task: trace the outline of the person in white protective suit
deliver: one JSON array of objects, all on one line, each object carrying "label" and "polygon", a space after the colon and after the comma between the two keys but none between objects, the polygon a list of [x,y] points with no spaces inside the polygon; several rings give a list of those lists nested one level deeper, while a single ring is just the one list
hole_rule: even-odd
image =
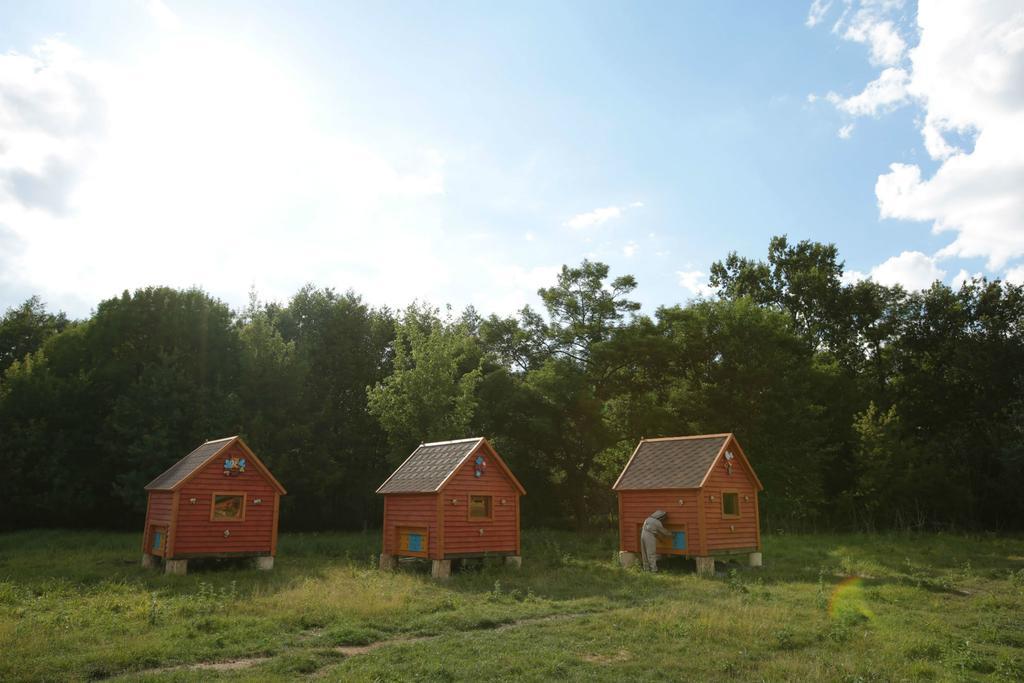
[{"label": "person in white protective suit", "polygon": [[657,538],[670,538],[671,534],[663,525],[662,521],[668,514],[661,510],[657,510],[649,517],[645,521],[642,527],[641,540],[641,554],[643,569],[657,573]]}]

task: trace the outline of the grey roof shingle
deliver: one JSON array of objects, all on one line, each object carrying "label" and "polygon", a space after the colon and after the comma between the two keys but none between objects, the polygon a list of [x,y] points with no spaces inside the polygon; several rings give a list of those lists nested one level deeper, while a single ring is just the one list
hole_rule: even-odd
[{"label": "grey roof shingle", "polygon": [[383,494],[392,493],[434,493],[441,485],[470,454],[482,438],[475,437],[461,440],[421,444],[393,474],[378,488],[377,493]]},{"label": "grey roof shingle", "polygon": [[698,488],[730,434],[695,437],[684,437],[668,439],[643,440],[626,466],[613,488],[615,490],[680,489]]},{"label": "grey roof shingle", "polygon": [[233,441],[237,437],[227,437],[221,439],[205,442],[173,465],[146,486],[144,490],[170,490],[197,469],[203,465],[206,461]]}]

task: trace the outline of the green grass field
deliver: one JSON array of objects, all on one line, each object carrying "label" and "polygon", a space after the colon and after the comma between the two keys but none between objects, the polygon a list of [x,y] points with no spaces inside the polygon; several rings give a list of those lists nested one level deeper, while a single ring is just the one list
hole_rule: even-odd
[{"label": "green grass field", "polygon": [[465,569],[446,583],[432,582],[423,566],[404,566],[393,575],[376,571],[377,534],[283,534],[275,571],[266,574],[243,566],[213,566],[176,578],[140,568],[137,534],[36,531],[0,535],[0,680],[292,680],[303,677],[364,681],[505,679],[510,680],[845,680],[1024,680],[1024,540],[997,536],[911,535],[836,535],[766,536],[763,570],[729,569],[716,578],[697,578],[685,562],[668,563],[658,576],[618,568],[615,536],[525,531],[522,571],[494,565]]}]

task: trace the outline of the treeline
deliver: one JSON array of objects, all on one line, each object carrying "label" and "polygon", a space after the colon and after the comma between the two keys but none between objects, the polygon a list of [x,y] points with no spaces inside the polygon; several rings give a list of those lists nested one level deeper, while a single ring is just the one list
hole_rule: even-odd
[{"label": "treeline", "polygon": [[482,317],[472,308],[457,314],[416,303],[401,312],[370,307],[355,294],[306,286],[284,305],[256,300],[237,313],[201,291],[148,288],[100,303],[91,318],[77,322],[47,311],[36,297],[7,312],[0,325],[0,527],[77,526],[135,528],[142,522],[146,483],[204,439],[241,433],[290,491],[282,506],[282,526],[293,529],[362,528],[379,525],[381,504],[373,490],[419,442],[483,434],[489,436],[529,491],[522,513],[526,525],[587,526],[610,524],[616,507],[610,487],[639,437],[735,431],[763,481],[762,521],[770,529],[849,528],[1021,528],[1024,512],[1024,289],[1003,282],[969,281],[956,290],[938,282],[921,293],[864,281],[845,285],[835,246],[776,237],[764,262],[731,255],[711,268],[717,298],[660,308],[649,318],[630,297],[637,284],[629,274],[610,280],[608,266],[590,261],[563,269],[552,286],[539,291],[544,310],[526,308],[514,317]]}]

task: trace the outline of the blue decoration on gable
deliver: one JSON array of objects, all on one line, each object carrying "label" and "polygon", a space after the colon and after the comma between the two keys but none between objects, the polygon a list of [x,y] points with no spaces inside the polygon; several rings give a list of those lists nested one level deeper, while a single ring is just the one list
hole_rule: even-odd
[{"label": "blue decoration on gable", "polygon": [[233,460],[231,459],[226,459],[224,462],[224,469],[228,470],[232,469],[233,465]]}]

